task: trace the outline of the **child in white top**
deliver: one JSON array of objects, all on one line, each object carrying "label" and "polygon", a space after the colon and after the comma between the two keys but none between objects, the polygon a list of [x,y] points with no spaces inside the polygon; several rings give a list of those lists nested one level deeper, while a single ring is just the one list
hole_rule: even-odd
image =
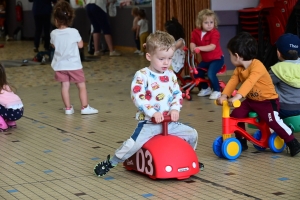
[{"label": "child in white top", "polygon": [[179,73],[182,68],[183,68],[185,60],[185,52],[183,49],[183,48],[185,45],[185,40],[184,42],[185,35],[183,27],[178,21],[177,19],[173,17],[173,18],[165,23],[165,28],[167,32],[175,38],[176,42],[175,46],[176,50],[175,49],[174,55],[172,59],[172,63],[170,68],[176,73]]},{"label": "child in white top", "polygon": [[191,145],[195,149],[197,145],[198,135],[196,130],[189,126],[179,123],[179,113],[182,106],[182,94],[179,86],[177,82],[177,78],[173,71],[169,69],[175,49],[175,40],[170,34],[161,31],[157,31],[149,35],[146,42],[146,50],[147,48],[146,59],[150,62],[150,66],[137,71],[131,84],[131,98],[138,110],[136,114],[136,119],[139,121],[137,127],[129,139],[123,143],[121,147],[117,149],[112,159],[111,160],[109,154],[107,160],[96,165],[94,171],[97,176],[103,176],[112,168],[116,166],[119,162],[123,162],[135,153],[149,140],[156,135],[160,134],[162,129],[162,125],[151,122],[151,118],[154,118],[157,123],[163,122],[165,115],[170,115],[171,121],[168,125],[169,134],[175,135],[183,139]]},{"label": "child in white top", "polygon": [[61,82],[62,90],[61,92],[63,101],[65,105],[65,114],[74,114],[74,109],[70,102],[69,92],[70,82],[74,82],[79,90],[79,94],[81,103],[81,114],[94,114],[98,113],[98,110],[91,107],[88,104],[86,87],[84,73],[83,71],[78,48],[83,48],[83,42],[79,33],[76,29],[67,27],[71,25],[74,18],[74,11],[68,2],[64,1],[59,1],[54,8],[53,17],[54,23],[57,28],[51,32],[51,38],[50,42],[55,49],[54,56],[51,65],[55,72],[55,79],[60,82]]},{"label": "child in white top", "polygon": [[5,70],[5,69],[1,63],[0,65],[0,89],[1,87],[0,96],[0,132],[4,131],[10,127],[16,127],[16,125],[15,121],[20,119],[23,115],[23,111],[24,111],[22,102],[18,95],[15,94],[12,90],[7,81]]},{"label": "child in white top", "polygon": [[144,9],[140,9],[139,11],[139,15],[140,21],[139,19],[136,33],[136,40],[139,36],[140,44],[140,51],[139,55],[143,56],[145,52],[145,48],[144,50],[143,45],[145,43],[147,38],[149,34],[148,20],[146,18],[146,14]]}]

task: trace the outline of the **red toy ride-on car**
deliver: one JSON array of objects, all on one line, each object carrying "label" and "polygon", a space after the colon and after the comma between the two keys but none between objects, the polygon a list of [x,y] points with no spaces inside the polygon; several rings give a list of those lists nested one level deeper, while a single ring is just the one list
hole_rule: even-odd
[{"label": "red toy ride-on car", "polygon": [[[125,160],[123,164],[127,170],[134,170],[141,173],[148,175],[152,179],[167,179],[169,178],[186,179],[195,174],[199,173],[199,165],[197,156],[194,150],[187,142],[180,138],[176,136],[172,135],[168,135],[168,124],[171,120],[170,116],[165,116],[162,125],[163,133],[155,136],[145,143],[141,149],[132,156],[126,160]],[[155,123],[154,119],[151,120]]]}]

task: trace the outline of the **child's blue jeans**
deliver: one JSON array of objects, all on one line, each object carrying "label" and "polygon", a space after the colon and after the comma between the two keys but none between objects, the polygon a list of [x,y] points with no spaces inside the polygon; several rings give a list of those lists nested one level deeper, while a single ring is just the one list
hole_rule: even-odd
[{"label": "child's blue jeans", "polygon": [[[216,74],[221,69],[224,64],[224,56],[222,56],[221,59],[210,61],[212,62],[206,62],[202,61],[198,64],[197,71],[198,69],[198,74],[195,74],[194,77],[197,78],[205,78],[205,76],[206,72],[209,80],[210,80],[213,91],[220,91],[219,81]],[[205,82],[201,82],[199,86],[198,85],[199,90],[208,88],[208,84]],[[207,71],[201,70],[200,68],[204,68],[209,70]]]}]

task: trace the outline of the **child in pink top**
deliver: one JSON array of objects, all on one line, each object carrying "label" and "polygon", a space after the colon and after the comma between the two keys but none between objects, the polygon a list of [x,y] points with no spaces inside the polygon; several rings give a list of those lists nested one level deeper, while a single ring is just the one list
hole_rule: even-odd
[{"label": "child in pink top", "polygon": [[15,121],[20,119],[23,115],[23,104],[21,100],[18,95],[15,94],[12,90],[7,81],[6,72],[5,74],[5,69],[1,63],[0,65],[0,86],[1,90],[0,95],[0,132],[4,131],[10,127],[16,127],[16,125]]}]

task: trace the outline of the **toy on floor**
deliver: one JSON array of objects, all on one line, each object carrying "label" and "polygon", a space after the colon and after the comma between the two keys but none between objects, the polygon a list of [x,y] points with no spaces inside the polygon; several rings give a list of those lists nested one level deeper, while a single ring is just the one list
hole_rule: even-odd
[{"label": "toy on floor", "polygon": [[[198,74],[198,71],[196,67],[195,66],[195,55],[190,56],[190,52],[188,51],[187,61],[189,66],[190,72],[190,79],[186,84],[181,87],[183,98],[185,98],[188,100],[192,100],[192,95],[191,97],[190,93],[194,87],[198,86],[200,83],[205,82],[209,85],[208,86],[209,88],[211,84],[209,79],[207,78],[194,78],[194,74]],[[220,80],[219,81],[219,85],[222,92],[225,87],[226,85],[224,81]],[[226,71],[226,65],[224,64],[217,74],[224,74]],[[197,47],[195,50],[195,53],[199,53],[199,49]],[[207,69],[200,68],[200,70],[208,71],[207,70]],[[236,89],[232,95],[234,96],[236,91]]]},{"label": "toy on floor", "polygon": [[284,123],[292,129],[293,133],[299,133],[300,131],[300,115],[296,116],[288,117],[284,119],[283,118]]},{"label": "toy on floor", "polygon": [[[127,170],[132,170],[148,175],[152,179],[167,179],[169,178],[186,179],[195,174],[199,173],[199,165],[197,156],[194,150],[187,142],[180,138],[176,136],[168,134],[168,124],[171,120],[170,116],[165,116],[162,125],[163,132],[159,135],[155,136],[146,143],[145,143],[141,149],[132,156],[126,160],[123,164]],[[152,121],[155,123],[153,118]]]},{"label": "toy on floor", "polygon": [[[230,117],[230,107],[227,101],[224,101],[222,107],[223,105],[222,124],[222,136],[217,137],[214,141],[212,147],[214,152],[218,157],[222,158],[226,158],[230,160],[233,160],[239,157],[242,149],[240,141],[234,137],[231,137],[232,135],[234,136],[234,131],[238,131],[242,136],[252,143],[257,150],[264,150],[269,147],[273,152],[278,153],[282,152],[285,148],[286,144],[285,145],[284,140],[279,137],[275,132],[271,133],[269,126],[263,121],[258,119],[256,113],[250,112],[251,117],[240,119]],[[253,125],[259,129],[252,135],[238,126],[239,122],[244,122]],[[235,101],[233,104],[234,107],[239,107],[242,103],[239,101]]]}]

